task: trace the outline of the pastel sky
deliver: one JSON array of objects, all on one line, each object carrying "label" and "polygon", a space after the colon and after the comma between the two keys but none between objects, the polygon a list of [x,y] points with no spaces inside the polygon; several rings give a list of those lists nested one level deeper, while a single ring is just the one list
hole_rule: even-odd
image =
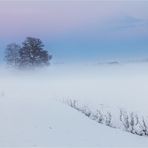
[{"label": "pastel sky", "polygon": [[44,41],[46,49],[52,52],[55,62],[80,61],[86,60],[89,61],[94,61],[108,59],[137,58],[148,58],[148,1],[144,0],[136,0],[138,1],[130,0],[101,0],[103,1],[98,0],[94,1],[78,0],[74,1],[70,0],[58,0],[60,1],[54,0],[53,1],[47,0],[1,0],[0,3],[0,50],[1,56],[6,45],[7,44],[13,42],[20,42],[24,40],[26,36],[31,36],[40,38]]}]

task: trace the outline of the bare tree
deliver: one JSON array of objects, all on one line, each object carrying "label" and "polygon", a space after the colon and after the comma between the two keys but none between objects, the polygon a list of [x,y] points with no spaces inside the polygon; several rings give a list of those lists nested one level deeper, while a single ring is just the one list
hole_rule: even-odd
[{"label": "bare tree", "polygon": [[15,43],[10,43],[12,44],[7,45],[5,52],[5,57],[6,63],[10,66],[17,67],[19,64],[20,57],[19,56],[19,52],[21,48],[20,46]]}]

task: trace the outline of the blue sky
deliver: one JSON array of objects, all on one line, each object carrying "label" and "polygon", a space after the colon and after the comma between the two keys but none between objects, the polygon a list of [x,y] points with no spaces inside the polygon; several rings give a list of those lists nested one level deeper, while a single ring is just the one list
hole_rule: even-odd
[{"label": "blue sky", "polygon": [[0,18],[1,22],[0,29],[0,45],[1,51],[0,50],[1,56],[6,45],[7,44],[13,42],[18,42],[19,43],[24,40],[26,36],[31,36],[40,38],[44,41],[46,49],[49,49],[53,55],[55,62],[65,62],[88,61],[113,60],[143,58],[148,58],[148,1],[135,1],[131,0],[127,1],[117,0],[99,1],[87,1],[83,0],[79,1],[65,0],[67,1],[59,0],[61,1],[32,0],[28,1],[22,0],[14,0],[10,1],[6,0],[4,1],[0,1]]}]

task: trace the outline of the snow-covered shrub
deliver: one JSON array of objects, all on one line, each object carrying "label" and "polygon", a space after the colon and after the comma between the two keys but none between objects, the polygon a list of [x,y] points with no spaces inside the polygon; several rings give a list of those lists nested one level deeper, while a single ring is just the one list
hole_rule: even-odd
[{"label": "snow-covered shrub", "polygon": [[120,122],[121,120],[123,127],[124,125],[125,130],[127,130],[127,132],[130,126],[129,123],[129,117],[126,111],[120,109]]},{"label": "snow-covered shrub", "polygon": [[103,124],[104,122],[104,117],[103,112],[97,109],[96,112],[94,112],[92,113],[90,118],[93,120],[97,121],[99,123]]},{"label": "snow-covered shrub", "polygon": [[96,111],[92,111],[86,106],[81,106],[77,103],[79,102],[75,100],[67,100],[66,103],[71,107],[79,111],[84,114],[91,119],[97,121],[99,123],[104,124],[108,126],[112,126],[111,120],[112,122],[112,116],[110,112],[102,113],[104,112],[100,110],[102,109],[97,109]]},{"label": "snow-covered shrub", "polygon": [[145,119],[144,118],[143,116],[141,120],[139,123],[140,130],[139,135],[144,136],[142,135],[148,136],[148,125]]},{"label": "snow-covered shrub", "polygon": [[92,112],[87,106],[83,106],[83,107],[79,109],[80,111],[88,117],[90,117],[92,113]]},{"label": "snow-covered shrub", "polygon": [[67,104],[71,107],[82,113],[86,116],[95,121],[98,123],[103,124],[110,127],[115,128],[121,128],[130,133],[142,136],[148,136],[148,124],[144,117],[141,117],[137,114],[133,112],[127,112],[126,110],[120,109],[119,112],[118,124],[122,123],[121,124],[122,127],[118,127],[120,126],[116,124],[112,122],[112,121],[114,117],[110,111],[103,111],[102,108],[98,108],[97,110],[93,111],[87,106],[83,106],[78,104],[78,101],[74,100],[67,100],[66,103]]},{"label": "snow-covered shrub", "polygon": [[[73,100],[69,99],[70,100],[66,100],[66,104],[67,104],[71,107],[75,109],[79,110],[78,107],[78,105],[77,100]],[[64,100],[64,102],[65,102],[65,101]]]},{"label": "snow-covered shrub", "polygon": [[108,113],[105,115],[105,124],[108,126],[112,126],[111,120],[112,122],[112,116],[110,112],[106,112]]},{"label": "snow-covered shrub", "polygon": [[128,113],[127,111],[121,110],[120,111],[120,121],[121,121],[123,125],[125,130],[134,134],[138,134],[139,136],[138,126],[139,122],[139,118],[138,115],[133,112]]},{"label": "snow-covered shrub", "polygon": [[133,134],[136,134],[142,136],[148,136],[148,125],[145,119],[144,118],[143,116],[142,118],[133,112],[127,113],[126,111],[122,110],[120,110],[120,121],[122,122],[122,126],[123,125],[125,130]]}]

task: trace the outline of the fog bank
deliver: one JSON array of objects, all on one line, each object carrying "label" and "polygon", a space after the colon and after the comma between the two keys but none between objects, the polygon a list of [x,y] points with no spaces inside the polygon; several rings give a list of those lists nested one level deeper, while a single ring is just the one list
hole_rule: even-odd
[{"label": "fog bank", "polygon": [[107,106],[123,108],[140,112],[143,112],[144,114],[148,114],[147,101],[148,103],[148,93],[147,89],[148,79],[148,63],[138,63],[136,64],[129,64],[107,65],[97,65],[89,66],[91,65],[80,66],[76,66],[52,65],[48,68],[44,69],[28,71],[19,71],[10,69],[0,68],[0,101],[7,102],[9,98],[9,103],[12,101],[22,100],[22,102],[39,103],[45,100],[52,99],[58,100],[73,99],[78,100],[82,103],[96,108],[98,105],[103,104]]}]

